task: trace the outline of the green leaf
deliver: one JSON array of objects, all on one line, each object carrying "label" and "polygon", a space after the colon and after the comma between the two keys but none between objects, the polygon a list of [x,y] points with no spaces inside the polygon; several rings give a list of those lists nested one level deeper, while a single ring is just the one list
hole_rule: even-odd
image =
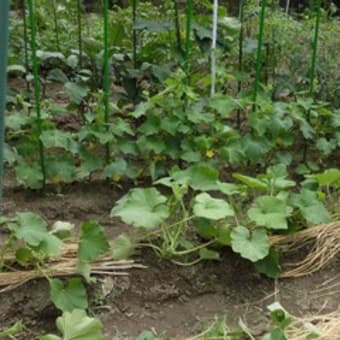
[{"label": "green leaf", "polygon": [[71,82],[66,82],[64,88],[65,86],[65,91],[66,93],[69,97],[71,101],[72,102],[79,105],[88,94],[89,92],[89,88],[86,86]]},{"label": "green leaf", "polygon": [[279,261],[279,253],[276,249],[272,248],[270,251],[269,255],[267,256],[263,259],[255,263],[255,267],[258,272],[264,274],[270,278],[276,278],[280,275],[281,271],[281,267]]},{"label": "green leaf", "polygon": [[146,330],[144,330],[141,334],[140,333],[136,339],[137,340],[159,340],[154,334],[153,332]]},{"label": "green leaf", "polygon": [[121,234],[121,235],[114,239],[111,245],[112,251],[112,258],[115,260],[120,260],[127,259],[132,256],[135,250],[135,246],[133,242],[130,237],[126,234]]},{"label": "green leaf", "polygon": [[42,188],[43,181],[43,177],[40,166],[37,164],[29,164],[22,162],[21,162],[15,167],[16,175],[18,182],[26,187],[33,189],[38,189]]},{"label": "green leaf", "polygon": [[102,226],[95,222],[88,221],[84,223],[81,228],[81,234],[79,244],[78,254],[78,258],[82,261],[91,261],[95,259],[100,255],[108,251],[110,247],[106,237]]},{"label": "green leaf", "polygon": [[77,144],[73,139],[71,133],[55,129],[56,130],[47,130],[43,131],[40,137],[41,140],[43,144],[46,148],[61,148],[65,150],[74,153],[78,152],[77,151]]},{"label": "green leaf", "polygon": [[75,309],[86,309],[88,306],[87,295],[86,290],[80,278],[74,278],[69,281],[68,285],[64,286],[63,282],[59,279],[50,279],[50,294],[51,300],[55,305],[59,309],[63,311],[72,311]]},{"label": "green leaf", "polygon": [[267,233],[265,229],[256,229],[251,232],[250,230],[242,226],[237,226],[239,227],[234,228],[231,234],[232,248],[234,252],[241,254],[242,257],[251,261],[256,262],[260,260],[265,258],[269,254],[270,246],[270,242]]},{"label": "green leaf", "polygon": [[48,234],[47,227],[48,225],[46,221],[39,216],[33,213],[29,212],[24,212],[22,213],[18,213],[16,214],[18,225],[15,231],[16,237],[25,241],[28,245],[36,247],[45,239]]},{"label": "green leaf", "polygon": [[111,211],[111,215],[120,217],[125,223],[130,224],[137,228],[153,228],[158,226],[168,218],[170,213],[168,206],[166,204],[167,198],[161,194],[156,188],[148,188],[144,189],[140,188],[130,190],[130,192],[119,200]]},{"label": "green leaf", "polygon": [[126,173],[128,166],[127,162],[122,158],[120,158],[109,164],[105,167],[103,174],[105,178],[107,178],[114,179],[115,177],[119,178],[124,176]]},{"label": "green leaf", "polygon": [[208,165],[195,165],[190,167],[185,170],[174,171],[171,175],[173,179],[181,184],[188,184],[195,190],[207,191],[208,190],[218,190],[216,183],[218,179],[218,175],[219,175],[217,170]]},{"label": "green leaf", "polygon": [[65,340],[103,340],[105,339],[103,335],[102,328],[103,327],[100,321],[96,319],[88,317],[85,311],[78,309],[74,309],[71,313],[67,312],[63,313],[63,315],[57,319],[57,327],[63,335],[62,339],[53,335],[47,335],[39,340],[52,340],[56,339]]},{"label": "green leaf", "polygon": [[237,173],[232,174],[233,178],[237,179],[248,186],[250,188],[259,190],[263,191],[267,191],[268,188],[267,183],[266,183],[261,180],[248,176],[247,176]]},{"label": "green leaf", "polygon": [[212,197],[207,193],[201,193],[195,197],[195,202],[193,208],[194,215],[197,217],[201,217],[214,220],[217,220],[234,215],[234,211],[227,202],[221,199],[216,199]]},{"label": "green leaf", "polygon": [[210,99],[209,106],[214,109],[221,115],[224,117],[228,117],[233,111],[239,108],[241,108],[238,102],[233,98],[228,96],[222,95],[216,95]]},{"label": "green leaf", "polygon": [[291,215],[292,209],[283,201],[275,197],[271,196],[262,196],[257,198],[252,206],[248,211],[248,215],[251,220],[255,222],[257,226],[262,226],[271,229],[279,230],[284,229],[288,229],[287,218]]},{"label": "green leaf", "polygon": [[316,174],[312,175],[311,177],[315,178],[319,184],[319,185],[323,186],[327,186],[327,185],[331,186],[340,187],[340,170],[338,169],[328,169],[323,172],[324,173]]},{"label": "green leaf", "polygon": [[306,189],[302,189],[300,193],[292,195],[292,204],[299,209],[301,213],[307,222],[313,224],[328,223],[332,221],[332,219],[329,213],[324,205],[318,198],[316,192]]},{"label": "green leaf", "polygon": [[218,252],[211,250],[207,248],[201,248],[199,252],[200,258],[203,260],[220,260],[220,254]]},{"label": "green leaf", "polygon": [[15,234],[18,239],[22,239],[24,241],[35,250],[39,250],[43,252],[46,256],[57,256],[61,254],[62,241],[53,235],[48,232],[47,227],[47,222],[37,215],[30,212],[25,213],[17,213],[17,227],[15,227]]}]

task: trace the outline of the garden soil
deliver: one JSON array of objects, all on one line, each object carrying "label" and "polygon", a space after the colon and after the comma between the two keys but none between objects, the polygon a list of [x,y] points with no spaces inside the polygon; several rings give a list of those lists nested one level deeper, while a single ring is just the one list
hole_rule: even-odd
[{"label": "garden soil", "polygon": [[[311,276],[295,279],[271,280],[257,274],[251,264],[225,249],[222,262],[206,262],[190,267],[180,267],[159,259],[151,252],[143,251],[135,256],[135,260],[148,268],[131,270],[128,277],[98,277],[97,282],[88,288],[91,301],[90,313],[100,318],[104,325],[106,339],[133,339],[144,330],[148,329],[172,339],[185,339],[199,333],[213,321],[216,316],[226,315],[232,327],[241,318],[252,331],[256,339],[260,339],[270,324],[269,316],[266,307],[274,301],[279,301],[291,313],[298,316],[324,313],[340,310],[339,259],[323,270]],[[44,197],[40,193],[12,187],[13,181],[7,177],[4,198],[5,212],[31,211],[39,214],[52,223],[58,220],[74,222],[78,228],[83,221],[92,220],[100,222],[104,227],[109,238],[113,238],[123,232],[128,232],[129,228],[118,220],[110,217],[110,211],[115,201],[125,193],[127,189],[112,186],[102,182],[74,184],[62,188],[60,193],[47,192]],[[12,291],[0,294],[0,329],[22,319],[27,328],[26,333],[15,339],[33,339],[48,332],[56,332],[55,323],[58,312],[49,301],[49,289],[46,280],[37,280],[28,283]]]}]

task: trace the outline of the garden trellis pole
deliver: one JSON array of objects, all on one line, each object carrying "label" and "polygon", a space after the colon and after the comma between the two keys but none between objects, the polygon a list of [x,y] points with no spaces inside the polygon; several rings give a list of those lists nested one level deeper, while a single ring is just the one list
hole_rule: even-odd
[{"label": "garden trellis pole", "polygon": [[[240,26],[239,41],[238,62],[238,67],[239,77],[243,71],[243,54],[244,34],[244,8],[245,0],[241,0],[239,6],[239,17],[241,28]],[[237,112],[237,126],[240,131],[241,125],[241,111],[240,108]],[[239,95],[242,90],[242,81],[240,78],[238,81],[238,93]]]},{"label": "garden trellis pole", "polygon": [[[322,0],[316,0],[316,19],[314,33],[312,51],[312,56],[310,74],[310,82],[309,93],[310,97],[314,98],[314,92],[316,72],[317,55],[318,49],[319,33],[320,29],[321,11]],[[305,162],[307,161],[308,145],[308,141],[305,141],[303,156],[303,161]],[[307,122],[311,121],[310,120],[310,110],[308,110],[307,115]]]},{"label": "garden trellis pole", "polygon": [[319,33],[320,29],[321,9],[322,0],[316,0],[316,12],[317,10],[316,16],[316,20],[314,32],[313,46],[312,51],[311,71],[310,72],[310,87],[309,91],[311,97],[314,93],[314,86],[316,71],[317,54],[318,50]]},{"label": "garden trellis pole", "polygon": [[82,29],[82,7],[81,0],[77,0],[77,17],[78,35],[78,40],[79,58],[79,68],[81,69],[83,65],[83,49],[82,34],[83,36]]},{"label": "garden trellis pole", "polygon": [[186,85],[190,85],[190,63],[189,58],[190,60],[191,39],[191,29],[192,25],[193,9],[193,5],[192,0],[187,0],[186,9],[186,17],[187,15],[186,22],[186,36],[185,47],[184,66],[184,70],[186,77]]},{"label": "garden trellis pole", "polygon": [[33,69],[34,87],[35,107],[37,119],[37,125],[39,137],[38,141],[40,161],[40,165],[43,179],[43,189],[45,188],[46,180],[45,154],[44,147],[40,138],[42,131],[41,106],[40,107],[41,93],[41,85],[40,81],[38,60],[37,56],[36,33],[35,7],[35,0],[27,0],[28,2],[30,29],[31,38],[30,41],[31,49],[32,67]]},{"label": "garden trellis pole", "polygon": [[30,89],[30,83],[28,79],[27,80],[27,76],[29,72],[29,62],[28,43],[28,35],[27,24],[26,5],[26,1],[23,1],[22,6],[23,27],[23,31],[24,49],[24,57],[26,73],[26,88],[28,92]]},{"label": "garden trellis pole", "polygon": [[0,208],[2,211],[3,205],[3,189],[4,159],[4,149],[5,117],[6,90],[7,66],[8,37],[9,11],[9,0],[1,0],[0,3],[0,163]]},{"label": "garden trellis pole", "polygon": [[133,37],[132,35],[133,53],[133,62],[134,68],[136,71],[137,67],[137,32],[136,28],[137,20],[137,0],[133,0],[132,11]]},{"label": "garden trellis pole", "polygon": [[181,35],[181,29],[180,24],[179,11],[178,4],[177,0],[173,0],[175,16],[176,37],[177,43],[177,48],[179,53],[183,56],[182,42]]},{"label": "garden trellis pole", "polygon": [[[105,116],[104,116],[106,128],[108,131],[109,117],[109,111],[110,105],[109,100],[110,88],[109,65],[109,26],[109,7],[108,0],[103,0],[103,19],[104,17],[103,24],[104,22],[103,29],[104,44],[103,67],[103,92],[104,108]],[[105,146],[105,153],[106,163],[108,164],[110,160],[110,146],[108,142]]]},{"label": "garden trellis pole", "polygon": [[218,9],[219,3],[218,5],[218,0],[214,0],[213,7],[213,21],[212,36],[211,57],[211,96],[215,95],[216,89],[216,45],[217,39],[218,19]]},{"label": "garden trellis pole", "polygon": [[253,111],[257,110],[256,109],[256,106],[259,88],[260,86],[260,78],[262,59],[262,51],[264,35],[265,19],[267,3],[268,0],[262,0],[261,5],[261,10],[259,26],[258,42],[257,51],[257,55],[255,71],[255,77],[253,95]]},{"label": "garden trellis pole", "polygon": [[56,41],[56,46],[58,51],[60,51],[60,47],[59,30],[59,25],[57,11],[57,7],[56,0],[52,0],[52,8],[54,24],[55,37]]}]

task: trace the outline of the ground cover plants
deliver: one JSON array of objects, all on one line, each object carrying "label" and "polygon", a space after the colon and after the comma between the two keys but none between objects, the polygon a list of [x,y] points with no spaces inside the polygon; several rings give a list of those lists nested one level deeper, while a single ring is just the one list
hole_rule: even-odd
[{"label": "ground cover plants", "polygon": [[[144,258],[184,270],[223,265],[227,256],[240,259],[248,272],[256,273],[277,283],[279,278],[305,276],[337,261],[339,250],[340,122],[339,23],[336,4],[315,0],[298,12],[276,0],[240,1],[237,13],[232,13],[230,4],[222,1],[134,1],[118,4],[105,0],[93,8],[87,7],[91,2],[74,1],[26,0],[11,7],[8,67],[8,86],[4,156],[6,179],[13,186],[8,190],[21,190],[48,201],[50,194],[61,198],[71,187],[102,184],[117,194],[105,198],[105,221],[123,222],[125,226],[112,234],[106,224],[99,223],[100,214],[74,221],[67,218],[46,218],[35,211],[10,209],[1,215],[0,294],[5,294],[37,278],[46,280],[51,301],[59,313],[55,326],[36,331],[33,336],[42,339],[104,339],[114,337],[96,317],[96,306],[91,289],[100,283],[103,277],[122,277],[132,270],[145,270]],[[275,304],[269,304],[267,328],[258,335],[253,335],[252,326],[241,320],[235,325],[230,325],[223,312],[212,322],[191,334],[192,339],[271,339],[334,338],[337,331],[338,310],[304,319],[290,314],[278,301],[276,291]],[[28,330],[24,323],[13,319],[11,325],[0,331],[0,337],[19,336]],[[157,331],[140,328],[138,339],[166,338]]]}]

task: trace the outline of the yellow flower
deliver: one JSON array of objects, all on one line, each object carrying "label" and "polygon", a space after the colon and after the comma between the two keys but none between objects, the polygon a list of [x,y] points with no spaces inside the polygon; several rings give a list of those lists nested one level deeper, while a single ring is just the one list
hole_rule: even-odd
[{"label": "yellow flower", "polygon": [[62,183],[62,179],[60,175],[57,175],[53,177],[52,176],[51,180],[53,184],[58,184]]},{"label": "yellow flower", "polygon": [[119,182],[121,180],[121,176],[116,174],[112,176],[112,180],[115,182]]},{"label": "yellow flower", "polygon": [[211,158],[213,158],[215,156],[215,152],[212,150],[207,150],[206,153],[206,157]]}]

